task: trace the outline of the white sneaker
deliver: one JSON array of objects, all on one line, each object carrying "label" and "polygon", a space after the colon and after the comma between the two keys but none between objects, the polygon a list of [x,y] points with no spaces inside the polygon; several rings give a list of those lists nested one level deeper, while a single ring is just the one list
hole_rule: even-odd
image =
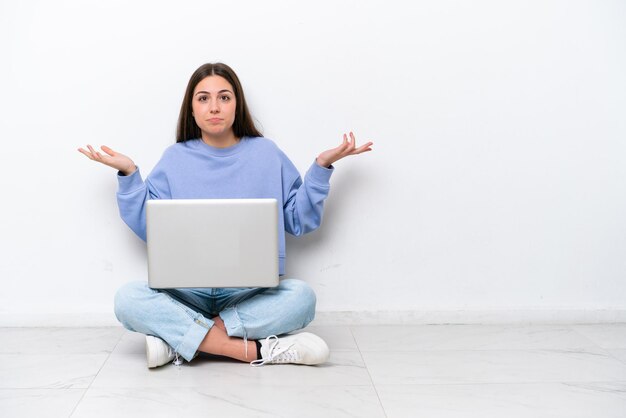
[{"label": "white sneaker", "polygon": [[323,363],[327,361],[329,357],[329,349],[326,343],[319,337],[311,333],[304,332],[304,333],[289,335],[279,338],[274,335],[267,337],[261,344],[261,358],[250,363],[253,366],[261,366],[267,364],[284,364],[288,363],[295,364],[314,365]]},{"label": "white sneaker", "polygon": [[161,339],[157,337],[146,335],[146,346],[147,364],[148,368],[154,368],[168,363],[178,356],[171,347]]}]

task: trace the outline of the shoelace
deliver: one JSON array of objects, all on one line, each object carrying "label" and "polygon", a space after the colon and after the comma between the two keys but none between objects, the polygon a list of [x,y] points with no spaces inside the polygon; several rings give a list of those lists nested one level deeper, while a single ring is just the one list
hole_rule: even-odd
[{"label": "shoelace", "polygon": [[178,353],[176,352],[174,352],[175,360],[174,359],[173,364],[177,366],[181,366],[183,363],[182,359],[180,359]]},{"label": "shoelace", "polygon": [[291,349],[293,343],[287,346],[282,347],[278,347],[280,341],[277,336],[271,335],[264,340],[268,347],[266,357],[261,359],[255,360],[250,363],[251,366],[256,367],[264,365],[268,363],[291,363],[297,361],[299,358],[297,351]]},{"label": "shoelace", "polygon": [[183,363],[183,361],[180,357],[179,359],[179,354],[170,346],[168,344],[167,349],[167,356],[171,358],[172,356],[174,357],[173,364],[177,366],[181,366]]}]

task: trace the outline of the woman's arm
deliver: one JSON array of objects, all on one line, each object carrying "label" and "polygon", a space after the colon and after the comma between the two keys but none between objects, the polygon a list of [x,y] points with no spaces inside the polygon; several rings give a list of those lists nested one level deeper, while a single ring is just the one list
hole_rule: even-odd
[{"label": "woman's arm", "polygon": [[310,232],[319,227],[322,218],[324,202],[328,195],[330,187],[329,181],[334,169],[333,163],[349,155],[355,155],[371,150],[372,141],[356,149],[354,133],[350,132],[350,141],[344,133],[344,141],[340,146],[326,151],[320,154],[307,172],[303,182],[294,166],[289,161],[290,172],[296,173],[295,179],[286,193],[286,199],[283,210],[285,217],[285,223],[286,231],[297,236]]}]

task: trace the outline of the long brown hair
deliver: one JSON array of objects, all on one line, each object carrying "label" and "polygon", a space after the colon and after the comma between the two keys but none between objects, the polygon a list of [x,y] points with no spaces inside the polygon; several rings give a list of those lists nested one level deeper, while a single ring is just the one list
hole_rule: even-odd
[{"label": "long brown hair", "polygon": [[183,142],[192,139],[201,138],[201,130],[197,125],[192,114],[192,107],[193,93],[197,84],[205,78],[214,75],[220,76],[227,80],[233,88],[236,101],[235,119],[232,127],[234,135],[239,138],[246,136],[255,137],[262,136],[261,132],[257,129],[251,116],[246,103],[242,86],[236,74],[228,65],[221,63],[208,63],[199,67],[192,75],[187,86],[181,107],[177,127],[176,142]]}]

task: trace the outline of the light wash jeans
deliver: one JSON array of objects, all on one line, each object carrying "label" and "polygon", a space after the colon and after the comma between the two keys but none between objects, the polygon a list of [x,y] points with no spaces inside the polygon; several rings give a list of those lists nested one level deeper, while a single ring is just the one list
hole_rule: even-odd
[{"label": "light wash jeans", "polygon": [[314,292],[305,282],[294,279],[285,279],[280,282],[279,286],[271,288],[225,288],[151,289],[146,282],[130,282],[119,289],[115,296],[115,314],[124,327],[132,331],[159,337],[165,341],[179,354],[189,362],[194,357],[200,344],[214,323],[211,319],[219,315],[223,321],[229,336],[257,340],[273,335],[279,335],[303,328],[314,319],[316,298]]}]

